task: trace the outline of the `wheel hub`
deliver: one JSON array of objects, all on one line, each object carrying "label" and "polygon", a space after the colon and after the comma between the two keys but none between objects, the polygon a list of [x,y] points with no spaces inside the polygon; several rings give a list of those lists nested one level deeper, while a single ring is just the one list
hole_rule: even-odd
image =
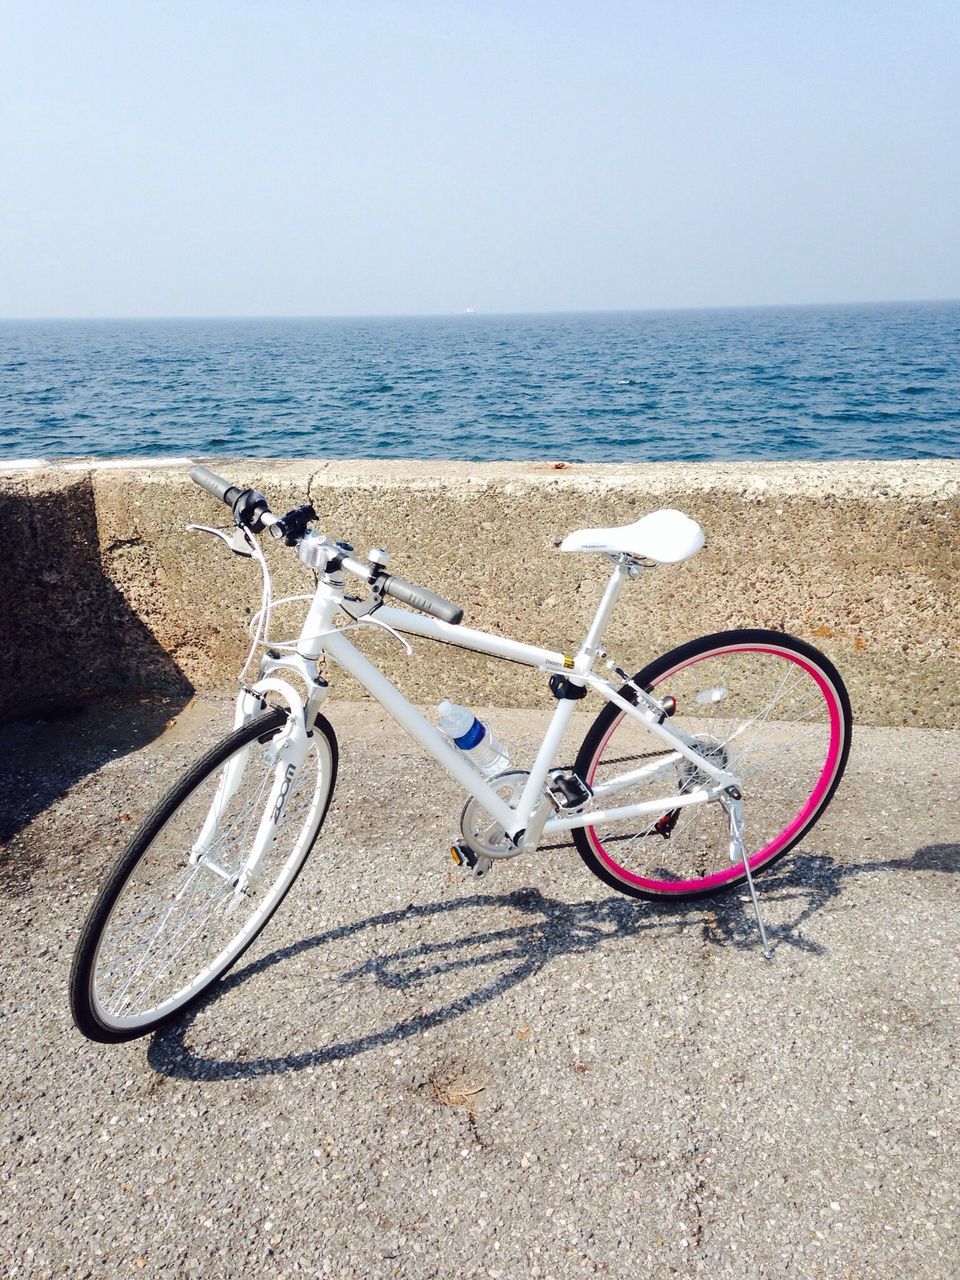
[{"label": "wheel hub", "polygon": [[[728,754],[724,745],[710,735],[699,735],[692,740],[690,744],[695,751],[716,768],[726,770],[728,763]],[[694,763],[683,758],[677,765],[679,791],[684,793],[711,785],[713,779]]]}]

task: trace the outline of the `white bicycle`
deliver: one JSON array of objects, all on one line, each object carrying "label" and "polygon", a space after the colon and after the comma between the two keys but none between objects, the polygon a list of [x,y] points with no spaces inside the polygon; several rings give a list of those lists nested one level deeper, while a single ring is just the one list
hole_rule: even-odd
[{"label": "white bicycle", "polygon": [[[452,857],[467,873],[482,877],[498,860],[536,851],[543,840],[569,832],[582,859],[606,884],[625,894],[664,900],[705,895],[747,881],[765,954],[770,955],[752,878],[799,841],[822,814],[840,781],[849,752],[852,720],[847,692],[832,663],[805,641],[767,630],[727,631],[684,644],[630,676],[608,660],[600,642],[624,583],[651,566],[688,559],[704,545],[701,527],[678,511],[660,510],[622,528],[580,530],[564,539],[560,550],[601,554],[614,564],[588,633],[574,656],[461,626],[462,609],[387,572],[383,550],[359,560],[351,547],[309,529],[317,514],[307,505],[278,518],[261,495],[196,467],[191,479],[231,507],[235,526],[230,532],[195,525],[260,563],[264,597],[238,697],[233,731],[196,763],[148,816],[106,879],[79,938],[71,978],[71,1007],[77,1027],[91,1039],[111,1043],[144,1035],[175,1015],[226,973],[261,931],[297,877],[320,831],[335,786],[338,754],[333,729],[319,711],[330,689],[317,664],[328,658],[351,674],[469,793]],[[511,768],[489,779],[353,645],[348,632],[379,626],[405,645],[408,634],[531,666],[547,674],[556,706],[530,770]],[[265,529],[292,548],[317,581],[298,639],[281,646],[268,640],[272,600],[269,571],[256,535]],[[574,710],[589,691],[605,701],[570,768],[554,762]],[[359,579],[368,591],[358,599],[345,594],[345,575]],[[255,654],[262,651],[256,680],[245,680]],[[388,607],[387,596],[409,607]]]}]

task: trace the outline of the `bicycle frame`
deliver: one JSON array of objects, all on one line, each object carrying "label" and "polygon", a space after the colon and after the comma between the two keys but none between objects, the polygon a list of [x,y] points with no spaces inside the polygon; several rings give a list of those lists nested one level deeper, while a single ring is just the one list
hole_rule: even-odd
[{"label": "bicycle frame", "polygon": [[[636,706],[592,669],[602,653],[601,639],[626,579],[637,572],[636,562],[617,561],[585,638],[575,657],[381,604],[365,613],[351,610],[341,574],[321,574],[294,652],[288,657],[265,657],[261,663],[261,679],[239,697],[237,724],[262,710],[264,693],[277,692],[290,707],[292,723],[302,727],[303,744],[296,744],[297,728],[281,761],[300,763],[306,750],[306,732],[328,688],[317,676],[317,660],[328,657],[353,676],[415,740],[504,828],[513,846],[503,857],[534,850],[542,837],[601,821],[616,822],[718,800],[727,805],[729,794],[738,798],[739,779],[699,754],[684,734],[669,727],[663,706],[639,687]],[[353,627],[364,621],[396,633],[420,637],[566,676],[574,686],[587,687],[628,714],[671,749],[662,759],[604,782],[594,790],[594,800],[606,801],[619,791],[668,768],[681,757],[691,762],[710,785],[640,803],[568,813],[555,812],[546,791],[547,779],[577,702],[571,698],[559,699],[518,801],[512,806],[370,660],[355,647],[334,621],[341,609],[354,619]],[[279,767],[265,822],[274,829],[282,813],[284,771]],[[295,672],[307,685],[307,701],[276,674],[285,670]],[[270,832],[260,831],[248,871],[252,874]]]},{"label": "bicycle frame", "polygon": [[[374,547],[363,562],[349,545],[308,528],[318,517],[309,503],[278,517],[258,490],[242,489],[199,465],[190,477],[234,512],[232,531],[192,525],[260,564],[262,605],[250,621],[251,644],[240,675],[234,726],[164,797],[134,835],[102,889],[80,936],[70,981],[71,1010],[81,1032],[103,1042],[128,1039],[163,1023],[221,977],[262,929],[298,875],[321,829],[337,777],[337,734],[321,713],[333,664],[348,672],[464,790],[468,797],[450,853],[463,874],[482,878],[497,860],[536,850],[542,839],[566,832],[591,873],[630,896],[681,899],[746,882],[766,957],[771,956],[752,875],[799,842],[831,799],[849,753],[851,716],[845,685],[829,660],[803,640],[757,627],[702,636],[655,660],[633,679],[611,660],[598,674],[603,637],[625,583],[649,567],[688,558],[704,543],[699,525],[669,508],[617,529],[579,529],[561,547],[603,554],[614,564],[582,643],[573,655],[460,625],[464,612],[457,604],[386,570],[387,552]],[[407,635],[523,665],[543,674],[556,701],[528,772],[487,750],[501,772],[488,778],[450,741],[352,641],[364,624],[386,630],[412,654]],[[267,530],[316,575],[313,592],[274,600],[269,564],[257,536]],[[576,704],[590,691],[609,704],[587,733],[572,766],[555,762],[568,750]],[[297,639],[270,640],[270,623],[277,605],[307,601]],[[345,596],[347,574],[365,584],[361,599]],[[653,751],[633,740],[638,727],[653,738]],[[658,838],[671,839],[679,817],[681,836],[666,852]],[[750,779],[751,795],[743,799],[740,774]],[[751,806],[748,847],[743,805]],[[247,675],[259,653],[259,675]]]}]

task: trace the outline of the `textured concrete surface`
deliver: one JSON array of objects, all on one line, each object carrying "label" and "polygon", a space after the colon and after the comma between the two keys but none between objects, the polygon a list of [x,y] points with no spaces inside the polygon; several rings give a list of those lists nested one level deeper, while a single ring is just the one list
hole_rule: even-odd
[{"label": "textured concrete surface", "polygon": [[86,472],[45,470],[4,477],[0,463],[0,525],[7,541],[0,563],[0,647],[4,656],[0,669],[0,719],[27,714],[42,707],[63,706],[97,696],[105,690],[145,688],[182,692],[190,689],[189,679],[168,655],[130,603],[130,591],[105,568],[116,551],[100,539],[92,478]]},{"label": "textured concrete surface", "polygon": [[[358,546],[384,545],[393,552],[392,569],[460,602],[469,624],[569,650],[581,639],[601,589],[606,563],[601,557],[559,554],[554,543],[575,527],[626,523],[659,506],[678,506],[705,526],[708,546],[694,561],[649,572],[626,593],[608,635],[608,650],[633,671],[666,648],[709,631],[748,625],[771,626],[811,639],[835,660],[848,684],[859,723],[960,727],[960,532],[960,462],[700,464],[605,466],[539,463],[323,462],[210,461],[211,467],[264,490],[279,511],[310,498],[320,513],[319,528]],[[66,590],[76,578],[82,602],[98,588],[109,603],[99,623],[87,608],[64,617],[57,655],[69,645],[68,685],[83,688],[230,686],[244,651],[244,624],[260,601],[256,569],[211,540],[183,531],[189,521],[222,523],[226,512],[175,470],[123,471],[95,469],[70,481],[87,523],[96,521],[96,544],[71,542],[60,570]],[[412,662],[389,640],[364,640],[413,699],[427,700],[439,688],[465,700],[522,706],[541,705],[544,679],[528,670],[420,642]],[[15,675],[0,675],[0,709],[42,697],[52,641],[45,631],[44,593],[14,591],[10,633],[31,638]],[[61,492],[59,472],[2,480],[4,501],[22,511]],[[273,547],[276,595],[310,590],[310,577],[289,554]],[[14,584],[51,557],[39,527],[27,542]],[[296,629],[294,611],[276,618],[280,634]]]},{"label": "textured concrete surface", "polygon": [[[504,864],[483,882],[461,879],[445,855],[460,809],[455,789],[367,705],[328,704],[342,748],[340,781],[326,829],[290,899],[213,999],[153,1039],[110,1049],[83,1042],[70,1026],[64,987],[74,940],[99,878],[149,804],[230,718],[225,696],[200,698],[155,738],[176,704],[113,703],[7,737],[0,810],[10,817],[4,860],[0,1253],[4,1275],[23,1277],[461,1277],[470,1280],[690,1277],[826,1280],[943,1280],[958,1274],[958,1014],[960,733],[860,728],[844,782],[825,818],[800,848],[758,881],[776,958],[763,961],[747,904],[739,895],[664,907],[614,896],[565,848]],[[490,715],[518,761],[529,753],[541,722],[531,712],[503,710]]]}]

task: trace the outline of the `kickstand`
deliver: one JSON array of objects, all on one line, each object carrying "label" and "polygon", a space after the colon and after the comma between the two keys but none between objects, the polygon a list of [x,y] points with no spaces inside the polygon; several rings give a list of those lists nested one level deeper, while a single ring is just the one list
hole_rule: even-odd
[{"label": "kickstand", "polygon": [[773,957],[761,916],[758,898],[746,849],[743,832],[742,798],[738,789],[730,788],[722,800],[728,814],[730,825],[730,840],[729,853],[731,862],[742,861],[746,875],[747,882],[754,908],[761,939],[764,957],[769,961]]}]

